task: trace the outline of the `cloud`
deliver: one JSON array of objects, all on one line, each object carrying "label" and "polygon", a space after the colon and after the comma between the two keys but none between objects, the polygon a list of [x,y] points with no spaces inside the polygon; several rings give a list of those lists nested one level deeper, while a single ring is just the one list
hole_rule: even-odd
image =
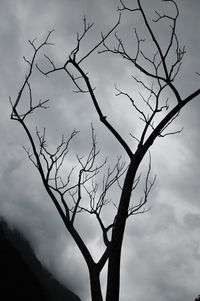
[{"label": "cloud", "polygon": [[[13,227],[18,227],[32,243],[37,255],[59,280],[72,288],[83,300],[87,300],[89,293],[88,273],[80,253],[65,229],[54,207],[43,188],[38,174],[22,149],[22,145],[28,146],[27,140],[22,130],[16,123],[9,120],[10,108],[7,96],[15,97],[23,80],[27,66],[22,57],[30,58],[32,53],[28,40],[38,36],[38,44],[51,28],[56,29],[51,38],[56,45],[44,50],[60,65],[76,44],[76,32],[82,29],[82,16],[86,15],[90,21],[95,21],[94,29],[82,47],[83,54],[98,41],[101,31],[105,32],[113,26],[117,19],[117,1],[62,0],[56,1],[26,1],[20,0],[13,4],[13,1],[2,1],[0,16],[1,20],[1,37],[0,58],[1,62],[0,85],[1,105],[0,132],[1,141],[0,156],[0,211]],[[157,173],[157,180],[149,199],[150,211],[143,215],[136,216],[129,220],[123,247],[121,298],[125,301],[137,300],[142,301],[147,299],[156,301],[191,300],[199,293],[199,263],[200,249],[198,237],[200,216],[199,205],[199,105],[198,99],[186,107],[174,125],[174,129],[185,128],[181,134],[158,140],[152,148],[152,174]],[[75,128],[81,131],[73,141],[66,166],[73,165],[77,153],[86,155],[91,146],[90,122],[93,122],[97,134],[98,146],[102,151],[102,160],[106,155],[113,165],[118,155],[123,154],[122,149],[101,124],[88,95],[73,94],[74,87],[65,73],[58,73],[47,78],[36,72],[31,83],[35,100],[51,98],[50,108],[32,116],[29,124],[35,132],[36,122],[41,130],[46,127],[49,146],[55,148],[64,132],[67,138]],[[83,69],[89,72],[100,105],[107,118],[122,134],[131,146],[135,145],[129,134],[137,135],[139,131],[138,116],[133,115],[133,108],[126,98],[116,97],[114,85],[123,90],[130,90],[134,98],[139,101],[138,88],[130,75],[138,75],[132,66],[128,66],[120,57],[108,55],[91,56]],[[199,77],[195,76],[195,71],[199,71],[198,50],[200,46],[196,32],[198,20],[198,2],[194,1],[189,6],[187,0],[180,3],[180,16],[181,24],[178,28],[181,39],[188,47],[181,73],[186,75],[180,77],[176,82],[184,97],[199,87]],[[101,250],[101,239],[98,225],[88,223],[87,216],[81,215],[78,225],[94,255],[98,257]],[[143,35],[140,17],[127,15],[122,18],[122,26],[119,32],[131,46],[135,46],[133,31],[136,25]],[[38,59],[40,66],[48,68],[42,52]],[[143,190],[140,185],[141,190],[135,191],[133,201],[139,200]],[[147,161],[140,167],[145,177]],[[165,40],[166,32],[160,26],[159,30]],[[157,8],[158,0],[152,0],[152,7]],[[150,13],[150,3],[145,3],[146,10]],[[145,51],[149,51],[150,44],[146,43]],[[106,221],[110,214],[107,210],[105,214]],[[105,274],[101,282],[105,283]],[[190,20],[189,24],[184,20]]]}]

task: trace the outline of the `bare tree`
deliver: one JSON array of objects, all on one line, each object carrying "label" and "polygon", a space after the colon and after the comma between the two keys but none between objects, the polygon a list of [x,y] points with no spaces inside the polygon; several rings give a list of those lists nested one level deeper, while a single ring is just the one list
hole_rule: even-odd
[{"label": "bare tree", "polygon": [[[103,301],[100,279],[100,273],[108,261],[107,276],[106,301],[119,300],[120,280],[120,270],[121,252],[125,228],[128,217],[147,211],[145,205],[156,178],[150,180],[151,162],[151,155],[144,188],[144,195],[139,203],[131,203],[131,199],[134,199],[134,190],[139,182],[138,169],[145,156],[156,139],[180,132],[181,130],[173,132],[168,129],[180,112],[183,107],[200,94],[200,88],[183,99],[175,84],[176,78],[179,73],[186,47],[181,47],[176,32],[176,28],[179,10],[175,0],[165,0],[173,9],[172,15],[155,12],[156,17],[153,21],[157,24],[167,20],[169,24],[170,32],[168,41],[166,46],[162,46],[152,28],[151,24],[152,20],[148,20],[140,0],[137,0],[137,8],[127,7],[124,1],[120,0],[118,11],[119,15],[117,23],[106,34],[102,33],[98,43],[91,47],[87,53],[81,56],[81,43],[86,38],[93,26],[84,18],[82,33],[77,34],[77,43],[62,66],[58,66],[49,56],[45,55],[50,68],[46,70],[36,63],[37,54],[45,47],[53,44],[49,41],[53,32],[50,31],[43,42],[37,46],[36,40],[29,41],[33,51],[32,59],[23,58],[28,65],[28,72],[21,88],[15,101],[10,100],[12,107],[11,119],[18,121],[26,133],[31,145],[30,149],[25,149],[31,161],[38,170],[47,193],[53,202],[67,230],[71,235],[83,255],[88,268],[90,277],[91,297],[93,301]],[[91,148],[86,158],[77,155],[79,170],[76,183],[71,184],[71,177],[75,167],[70,168],[67,175],[62,173],[63,163],[68,153],[71,140],[79,133],[75,130],[67,140],[63,135],[60,144],[53,153],[48,148],[46,138],[46,128],[42,132],[36,127],[36,136],[32,133],[27,124],[27,120],[31,114],[40,109],[47,109],[48,99],[35,104],[33,100],[33,94],[31,86],[31,77],[35,67],[45,76],[49,76],[53,73],[63,71],[72,81],[77,92],[87,94],[91,99],[97,114],[105,129],[110,132],[122,147],[130,160],[126,165],[120,157],[112,169],[106,160],[101,163],[97,160],[99,155],[94,128],[91,125]],[[119,56],[148,78],[148,84],[134,76],[133,80],[146,91],[145,96],[140,93],[140,99],[136,100],[128,93],[115,86],[117,97],[126,97],[143,122],[143,126],[139,138],[132,134],[130,135],[135,139],[136,147],[134,151],[109,121],[103,113],[91,82],[92,76],[85,71],[83,66],[93,53],[100,55],[107,54]],[[87,246],[76,229],[75,224],[79,212],[85,212],[95,217],[100,227],[105,248],[99,260],[95,262]],[[152,56],[145,52],[145,41],[135,28],[135,36],[136,48],[135,53],[129,51],[127,46],[116,30],[120,26],[122,15],[126,13],[134,15],[139,13],[153,47],[154,52]],[[119,204],[115,204],[116,214],[106,227],[102,215],[102,210],[110,201],[106,194],[115,183],[120,187]],[[27,110],[23,112],[20,104],[23,96],[28,90]],[[99,184],[99,173],[108,166],[101,182]],[[165,99],[165,91],[172,91],[172,99]],[[110,46],[110,36],[115,37],[115,46]],[[87,196],[87,203],[82,195]]]}]

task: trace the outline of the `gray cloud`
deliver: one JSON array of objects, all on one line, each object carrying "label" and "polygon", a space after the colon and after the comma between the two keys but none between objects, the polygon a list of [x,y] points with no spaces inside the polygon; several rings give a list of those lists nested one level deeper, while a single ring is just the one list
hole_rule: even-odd
[{"label": "gray cloud", "polygon": [[[55,210],[43,188],[37,173],[22,150],[22,145],[28,145],[24,134],[17,124],[9,120],[10,110],[8,96],[15,97],[23,80],[24,74],[27,67],[22,57],[31,57],[32,50],[27,41],[37,36],[40,41],[50,29],[55,28],[55,33],[51,36],[55,45],[46,51],[60,64],[75,45],[76,33],[82,27],[82,18],[84,13],[91,21],[95,21],[94,31],[83,46],[83,54],[94,44],[101,32],[109,29],[117,20],[116,8],[118,3],[114,1],[69,0],[49,1],[1,1],[1,26],[0,35],[1,39],[0,56],[1,65],[0,80],[1,109],[0,128],[1,145],[0,152],[0,214],[6,218],[11,226],[18,227],[31,242],[37,255],[59,280],[73,289],[84,300],[88,300],[88,274],[79,252],[64,228]],[[199,230],[200,220],[199,199],[200,191],[199,180],[200,176],[199,163],[199,114],[200,110],[197,98],[182,113],[175,123],[175,129],[184,126],[184,131],[179,135],[161,139],[152,147],[153,169],[158,178],[149,200],[151,207],[150,212],[133,218],[129,220],[123,248],[122,275],[122,301],[140,300],[168,301],[193,300],[199,293],[199,259],[200,253]],[[105,132],[87,95],[80,96],[71,92],[74,88],[69,79],[62,73],[54,75],[47,79],[37,72],[32,82],[35,100],[51,98],[50,108],[32,117],[29,125],[34,129],[35,123],[39,124],[40,128],[47,127],[47,136],[51,147],[55,147],[64,132],[68,137],[74,128],[81,131],[72,144],[69,160],[74,161],[73,153],[86,154],[90,146],[90,125],[92,121],[96,129],[98,144],[104,154],[114,162],[113,154],[120,155],[122,150],[109,134]],[[103,56],[92,56],[85,65],[85,70],[90,72],[99,102],[107,116],[134,147],[134,141],[130,139],[129,133],[138,134],[138,121],[126,99],[115,97],[114,83],[122,89],[133,90],[134,97],[138,98],[137,88],[133,80],[126,78],[135,72],[134,68],[128,66],[117,57]],[[180,77],[176,82],[185,97],[199,86],[199,77],[195,75],[195,71],[200,72],[199,57],[200,42],[198,38],[199,18],[199,2],[193,0],[189,2],[185,0],[180,3],[180,23],[178,27],[181,43],[186,44],[187,52]],[[96,234],[99,226],[89,224],[86,216],[81,216],[77,226],[82,230],[94,255],[99,256],[101,239]],[[144,34],[140,19],[137,15],[131,20],[127,14],[122,20],[122,26],[119,32],[134,47],[134,40],[130,39],[135,26]],[[152,0],[151,4],[144,2],[148,14],[153,13],[154,8],[159,9],[160,0]],[[47,67],[42,53],[38,60],[41,66]],[[142,189],[134,193],[133,200],[139,199],[142,193]],[[165,42],[166,31],[162,28],[158,28]],[[146,172],[146,162],[140,169]],[[152,43],[147,44],[146,52]],[[109,217],[106,211],[105,218]]]}]

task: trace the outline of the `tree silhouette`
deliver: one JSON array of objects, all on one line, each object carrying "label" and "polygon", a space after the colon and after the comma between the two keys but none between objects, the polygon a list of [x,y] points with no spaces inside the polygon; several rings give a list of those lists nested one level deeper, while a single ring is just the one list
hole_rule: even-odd
[{"label": "tree silhouette", "polygon": [[[82,33],[77,33],[76,47],[72,50],[67,59],[59,67],[49,55],[45,55],[50,68],[46,69],[36,62],[38,54],[44,47],[53,45],[50,41],[53,31],[50,31],[42,43],[38,45],[35,40],[29,41],[33,51],[32,59],[23,58],[28,65],[28,70],[21,88],[15,101],[10,100],[12,107],[11,119],[18,121],[23,128],[29,140],[31,147],[30,149],[25,148],[29,158],[38,170],[45,188],[50,198],[53,202],[67,230],[71,235],[83,256],[87,265],[90,277],[91,297],[92,301],[102,301],[103,299],[100,281],[100,275],[107,262],[107,276],[106,301],[119,300],[120,284],[120,272],[121,252],[126,223],[129,217],[142,213],[149,209],[145,207],[152,187],[156,178],[151,179],[151,157],[149,153],[149,163],[144,186],[144,194],[140,201],[132,203],[134,196],[134,191],[140,181],[138,170],[144,158],[157,138],[179,133],[182,129],[173,132],[169,128],[184,106],[200,94],[200,88],[194,91],[184,98],[176,86],[176,79],[180,69],[185,52],[185,46],[181,47],[176,32],[176,28],[179,10],[175,0],[165,0],[167,6],[171,5],[173,9],[172,15],[156,12],[156,18],[152,21],[159,26],[161,22],[168,21],[170,30],[167,43],[163,46],[154,32],[152,24],[144,10],[140,0],[138,0],[136,8],[127,7],[124,1],[120,0],[120,5],[118,9],[118,19],[115,25],[106,33],[102,33],[97,43],[91,47],[89,51],[83,55],[81,51],[82,42],[86,39],[93,27],[93,23],[88,23],[84,17]],[[76,155],[78,172],[75,184],[72,180],[75,168],[73,165],[70,170],[63,172],[65,158],[67,157],[71,142],[79,131],[74,130],[68,139],[63,136],[55,151],[51,151],[47,146],[46,129],[40,131],[37,126],[35,134],[31,129],[27,121],[31,115],[39,109],[47,109],[48,99],[35,104],[31,83],[32,74],[37,70],[48,78],[51,74],[64,71],[68,79],[72,81],[75,87],[76,93],[88,95],[104,128],[111,133],[121,146],[129,160],[125,164],[120,156],[112,168],[106,160],[99,163],[99,154],[94,127],[91,124],[91,148],[86,157]],[[94,54],[119,56],[144,76],[147,81],[131,75],[133,79],[145,92],[140,95],[140,99],[134,99],[132,94],[115,86],[116,96],[123,97],[128,100],[143,123],[140,136],[131,135],[135,142],[134,150],[130,145],[104,114],[92,83],[92,74],[88,74],[85,68],[86,63]],[[76,221],[80,212],[84,212],[95,217],[100,227],[103,239],[104,249],[98,261],[94,260],[85,242],[76,228]],[[124,14],[139,14],[143,21],[149,40],[152,44],[153,54],[147,53],[145,41],[135,28],[135,37],[136,49],[130,51],[123,39],[117,32]],[[114,205],[117,210],[107,226],[103,217],[103,209],[107,206],[112,206],[108,194],[114,185],[120,190],[118,202]],[[26,96],[26,111],[21,104]],[[170,91],[170,100],[164,96]],[[103,170],[104,175],[101,181],[99,176]],[[114,37],[116,46],[111,46]]]},{"label": "tree silhouette", "polygon": [[200,299],[200,295],[197,297],[196,297],[194,301],[199,301]]}]

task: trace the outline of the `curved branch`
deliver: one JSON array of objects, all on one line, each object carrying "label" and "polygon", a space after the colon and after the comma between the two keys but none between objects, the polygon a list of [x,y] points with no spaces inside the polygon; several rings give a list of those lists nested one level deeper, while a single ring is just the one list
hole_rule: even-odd
[{"label": "curved branch", "polygon": [[[152,145],[154,141],[166,127],[166,125],[170,123],[171,119],[173,119],[185,105],[196,97],[200,95],[200,89],[198,89],[183,100],[174,107],[161,121],[156,127],[150,135],[144,144],[143,147],[142,153],[148,149]],[[140,150],[141,152],[141,149]]]},{"label": "curved branch", "polygon": [[120,135],[108,121],[106,116],[104,116],[100,108],[97,100],[92,87],[91,86],[89,78],[79,65],[78,63],[73,60],[70,60],[71,64],[76,68],[81,75],[85,82],[89,92],[95,108],[99,116],[100,120],[108,129],[118,141],[122,146],[124,148],[130,159],[133,157],[133,154],[127,143],[125,141]]},{"label": "curved branch", "polygon": [[167,80],[169,80],[169,76],[165,60],[165,57],[159,44],[149,24],[147,18],[141,5],[140,0],[138,0],[138,5],[142,14],[144,21],[145,24],[147,28],[154,43],[155,44],[160,56],[164,70],[165,74]]}]

